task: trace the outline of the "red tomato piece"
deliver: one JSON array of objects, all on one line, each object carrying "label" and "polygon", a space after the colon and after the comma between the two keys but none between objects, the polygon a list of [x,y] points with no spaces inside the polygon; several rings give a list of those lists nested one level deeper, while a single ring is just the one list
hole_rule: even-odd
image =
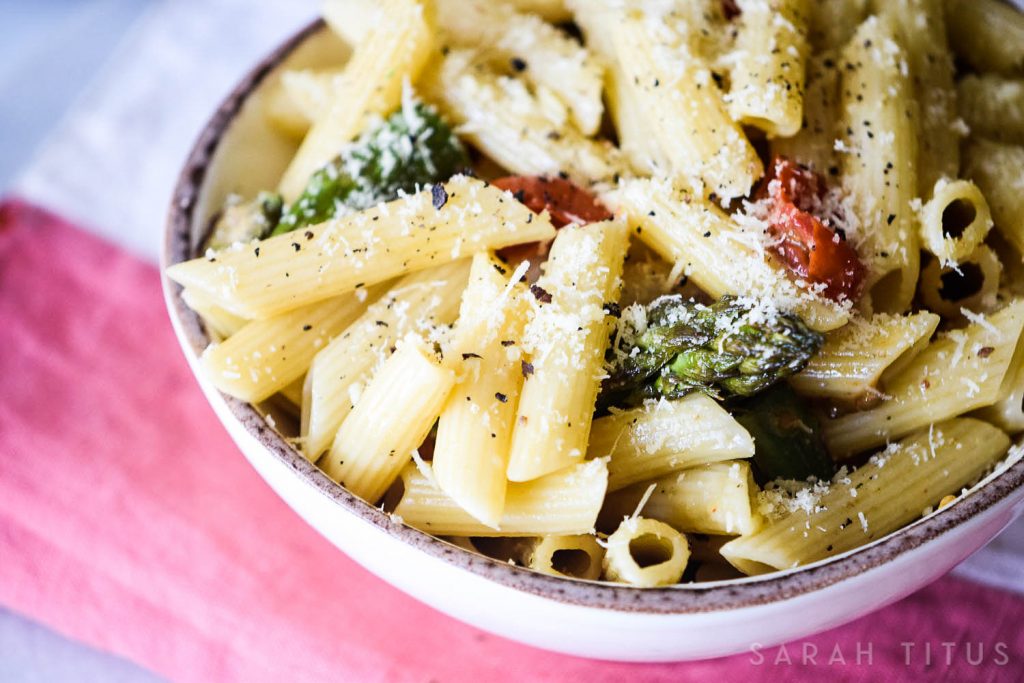
[{"label": "red tomato piece", "polygon": [[856,252],[843,236],[825,224],[821,218],[812,212],[825,198],[828,190],[823,178],[809,169],[783,157],[773,159],[771,174],[763,185],[762,194],[772,198],[768,220],[772,236],[780,241],[773,249],[782,262],[797,276],[813,284],[825,284],[824,294],[834,300],[855,299],[859,294],[866,271]]},{"label": "red tomato piece", "polygon": [[528,176],[507,176],[495,180],[490,183],[501,189],[512,192],[519,201],[537,213],[547,210],[556,228],[571,224],[585,224],[609,219],[613,216],[592,194],[569,181],[558,177]]}]

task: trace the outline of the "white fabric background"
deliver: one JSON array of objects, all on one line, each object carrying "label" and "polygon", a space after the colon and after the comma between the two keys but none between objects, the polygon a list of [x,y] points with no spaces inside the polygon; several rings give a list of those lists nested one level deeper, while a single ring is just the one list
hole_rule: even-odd
[{"label": "white fabric background", "polygon": [[[166,208],[177,173],[197,133],[223,97],[255,61],[316,14],[315,0],[292,0],[288,2],[253,2],[246,0],[166,0],[156,5],[128,36],[106,68],[15,183],[14,192],[54,209],[152,262],[157,260]],[[1023,519],[986,548],[962,564],[955,572],[961,576],[1024,593],[1024,523]]]}]

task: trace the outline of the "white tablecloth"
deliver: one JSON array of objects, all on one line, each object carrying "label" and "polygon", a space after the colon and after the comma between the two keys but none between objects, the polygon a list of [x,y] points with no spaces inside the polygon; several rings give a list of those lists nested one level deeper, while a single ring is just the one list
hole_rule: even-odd
[{"label": "white tablecloth", "polygon": [[[70,113],[14,187],[17,193],[52,208],[149,260],[157,261],[166,208],[177,173],[197,133],[223,97],[257,59],[315,15],[315,0],[266,1],[240,0],[166,0],[153,8],[122,44],[104,72]],[[1022,519],[994,542],[954,570],[961,576],[1024,593],[1024,523]]]}]

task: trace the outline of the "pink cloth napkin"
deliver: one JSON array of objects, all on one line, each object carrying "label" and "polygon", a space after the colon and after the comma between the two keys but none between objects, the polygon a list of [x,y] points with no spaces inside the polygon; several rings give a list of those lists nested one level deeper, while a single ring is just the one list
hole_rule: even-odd
[{"label": "pink cloth napkin", "polygon": [[950,680],[1016,680],[1024,667],[1024,599],[949,577],[878,613],[805,641],[713,661],[684,664],[638,665],[589,661],[532,649],[463,625],[409,598],[358,567],[294,515],[251,470],[208,408],[177,346],[163,307],[157,270],[41,210],[16,200],[0,206],[0,602],[73,638],[123,656],[175,680],[544,681],[832,680],[905,680],[935,673]]}]

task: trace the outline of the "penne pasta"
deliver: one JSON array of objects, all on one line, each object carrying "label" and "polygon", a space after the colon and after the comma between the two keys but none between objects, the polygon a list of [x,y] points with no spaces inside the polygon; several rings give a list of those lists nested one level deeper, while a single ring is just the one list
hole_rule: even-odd
[{"label": "penne pasta", "polygon": [[600,544],[596,536],[589,534],[562,536],[551,535],[542,537],[532,549],[529,555],[528,566],[532,569],[549,575],[588,580],[596,580],[600,577],[605,550]]},{"label": "penne pasta", "polygon": [[935,184],[932,198],[924,204],[919,214],[920,231],[922,246],[936,256],[945,265],[954,265],[967,258],[982,244],[993,224],[989,207],[981,192],[972,182],[964,180],[947,181],[943,178]]},{"label": "penne pasta", "polygon": [[957,83],[957,100],[960,114],[973,136],[1011,144],[1024,144],[1024,78],[1008,78],[995,74],[969,74]]},{"label": "penne pasta", "polygon": [[962,318],[962,311],[985,312],[992,310],[997,304],[1002,266],[996,254],[987,246],[983,244],[956,266],[943,267],[938,260],[932,259],[923,270],[919,287],[920,297],[925,306],[949,319],[958,320]]},{"label": "penne pasta", "polygon": [[381,498],[410,460],[412,452],[422,443],[439,415],[454,384],[454,372],[443,367],[421,340],[413,334],[404,339],[398,349],[381,367],[356,405],[342,423],[331,449],[320,464],[323,472],[372,505]]},{"label": "penne pasta", "polygon": [[979,70],[985,72],[990,71],[1007,74],[1019,74],[1024,72],[1024,17],[1009,4],[998,0],[946,0],[950,43],[960,57]]},{"label": "penne pasta", "polygon": [[1016,300],[990,316],[969,314],[974,321],[964,329],[954,330],[936,339],[905,368],[887,383],[885,400],[869,410],[854,412],[826,422],[823,433],[832,456],[841,459],[866,451],[907,435],[924,426],[991,405],[1008,392],[1008,386],[1014,379],[1009,370],[1016,365],[1015,356],[1024,323],[1024,301]]},{"label": "penne pasta", "polygon": [[1024,252],[1024,175],[1019,170],[1024,167],[1024,147],[997,143],[981,139],[972,139],[965,149],[964,168],[965,175],[975,182],[982,192],[991,210],[994,225],[1004,238],[1020,252]]},{"label": "penne pasta", "polygon": [[925,509],[935,505],[947,494],[956,494],[976,480],[1006,452],[1010,444],[1009,438],[999,429],[975,419],[957,418],[926,427],[894,444],[845,477],[839,477],[804,510],[797,510],[770,523],[754,534],[735,539],[721,547],[721,554],[733,565],[748,575],[802,566],[879,539],[920,517]]},{"label": "penne pasta", "polygon": [[771,140],[771,149],[773,154],[796,160],[823,175],[835,175],[838,171],[834,142],[837,136],[837,123],[840,116],[839,70],[836,64],[839,55],[834,51],[812,56],[807,60],[805,94],[803,98],[802,126],[792,137],[778,137]]},{"label": "penne pasta", "polygon": [[685,536],[666,524],[652,519],[638,517],[624,520],[619,527],[608,539],[604,561],[605,579],[643,587],[653,587],[679,583],[689,558],[689,550]]},{"label": "penne pasta", "polygon": [[696,393],[674,401],[663,400],[631,410],[617,412],[594,421],[588,443],[588,458],[609,456],[609,491],[614,491],[679,470],[714,462],[751,457],[754,453],[754,443],[747,431],[717,402],[703,394]]},{"label": "penne pasta", "polygon": [[206,328],[222,339],[230,336],[239,330],[249,322],[247,319],[232,313],[217,305],[212,298],[202,293],[185,288],[181,291],[181,298],[187,306],[200,315]]},{"label": "penne pasta", "polygon": [[436,484],[429,465],[419,467],[411,464],[402,471],[402,495],[393,513],[404,523],[435,535],[474,536],[524,536],[588,534],[592,532],[606,491],[607,469],[604,460],[592,460],[525,483],[513,483],[509,485],[502,517],[496,529],[477,520],[444,494]]},{"label": "penne pasta", "polygon": [[478,251],[552,238],[555,232],[545,214],[536,215],[506,193],[472,178],[457,176],[437,190],[428,190],[361,212],[344,216],[303,231],[274,236],[243,248],[217,254],[214,259],[198,258],[169,267],[167,275],[184,286],[209,295],[218,305],[237,314],[261,319],[310,303],[393,278],[398,275],[449,262]]}]

